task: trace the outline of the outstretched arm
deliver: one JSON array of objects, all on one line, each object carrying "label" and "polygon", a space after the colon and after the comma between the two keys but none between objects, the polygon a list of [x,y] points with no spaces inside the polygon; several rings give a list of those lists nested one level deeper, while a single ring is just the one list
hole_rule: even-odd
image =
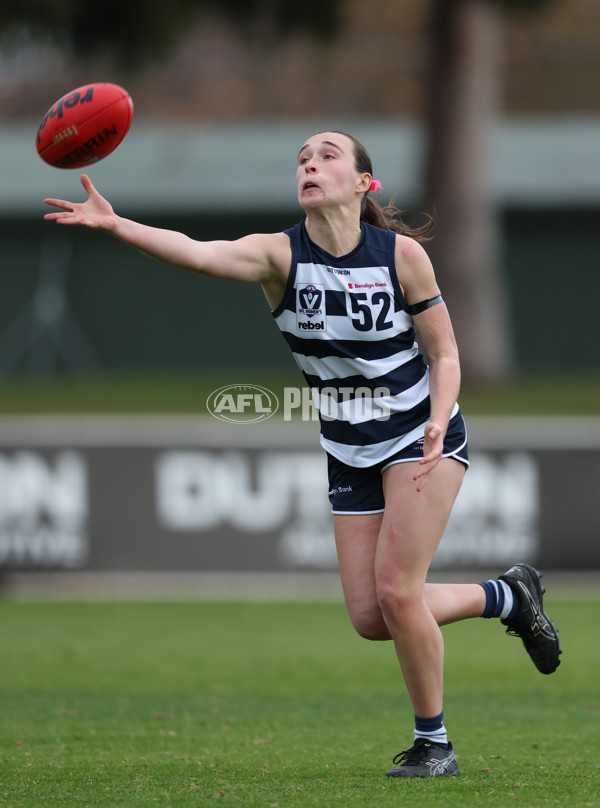
[{"label": "outstretched arm", "polygon": [[118,216],[108,201],[97,191],[85,173],[80,180],[89,197],[84,202],[78,203],[49,198],[43,201],[61,210],[47,214],[43,217],[60,225],[77,225],[100,230],[158,260],[189,270],[216,277],[242,281],[254,281],[268,284],[273,281],[282,263],[282,254],[289,245],[287,237],[282,234],[253,234],[235,241],[196,241],[180,232],[152,227]]}]

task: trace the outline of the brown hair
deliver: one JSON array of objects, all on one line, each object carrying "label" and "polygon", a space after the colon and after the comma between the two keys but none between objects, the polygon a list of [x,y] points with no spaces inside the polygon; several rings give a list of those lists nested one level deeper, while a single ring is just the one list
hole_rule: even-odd
[{"label": "brown hair", "polygon": [[[427,221],[419,227],[411,228],[402,220],[403,212],[395,205],[393,199],[387,206],[381,207],[369,196],[369,190],[363,196],[360,219],[379,228],[390,230],[413,238],[418,241],[425,241],[432,238],[431,232],[434,226],[434,218],[426,213]],[[338,130],[328,130],[343,135],[353,143],[356,170],[360,173],[368,173],[373,177],[373,170],[371,158],[366,149],[358,139],[348,133]]]}]

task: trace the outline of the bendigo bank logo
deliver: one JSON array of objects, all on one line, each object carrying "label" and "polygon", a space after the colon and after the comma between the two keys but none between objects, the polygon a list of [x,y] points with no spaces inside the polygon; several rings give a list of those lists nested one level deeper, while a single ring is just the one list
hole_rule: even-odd
[{"label": "bendigo bank logo", "polygon": [[319,330],[326,331],[325,293],[323,285],[309,283],[302,288],[298,288],[297,293],[297,304],[296,308],[297,318],[297,325],[299,330],[315,331]]}]

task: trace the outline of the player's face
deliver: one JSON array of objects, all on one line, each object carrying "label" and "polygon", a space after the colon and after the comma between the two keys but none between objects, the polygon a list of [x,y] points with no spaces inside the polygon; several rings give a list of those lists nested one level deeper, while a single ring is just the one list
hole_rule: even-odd
[{"label": "player's face", "polygon": [[359,174],[356,169],[353,143],[345,136],[331,131],[312,136],[306,141],[298,155],[298,167],[296,177],[299,203],[306,210],[325,204],[342,205],[361,201],[362,195],[368,188],[371,180],[370,174]]}]

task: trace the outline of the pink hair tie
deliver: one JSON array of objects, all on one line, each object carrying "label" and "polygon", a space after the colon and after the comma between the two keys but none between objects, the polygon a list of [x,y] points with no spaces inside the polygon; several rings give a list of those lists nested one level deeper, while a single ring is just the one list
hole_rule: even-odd
[{"label": "pink hair tie", "polygon": [[379,191],[380,193],[383,189],[382,183],[378,180],[377,179],[373,179],[370,186],[369,190],[372,192]]}]

